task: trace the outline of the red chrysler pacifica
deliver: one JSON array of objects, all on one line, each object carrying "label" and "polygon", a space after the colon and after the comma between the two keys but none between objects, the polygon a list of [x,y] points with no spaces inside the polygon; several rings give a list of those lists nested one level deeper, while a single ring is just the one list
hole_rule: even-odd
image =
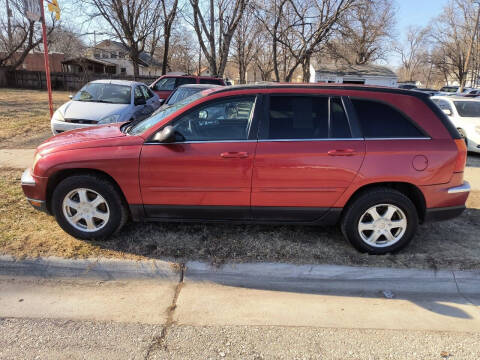
[{"label": "red chrysler pacifica", "polygon": [[325,225],[339,224],[344,235],[359,251],[375,254],[397,251],[410,242],[420,222],[447,219],[461,215],[471,186],[462,179],[467,154],[465,144],[449,120],[424,94],[405,90],[357,86],[309,85],[262,85],[210,89],[196,94],[158,112],[141,122],[108,125],[63,133],[48,140],[37,148],[32,168],[26,170],[22,177],[22,186],[28,200],[33,206],[54,215],[60,226],[71,235],[83,239],[105,238],[119,230],[129,218],[138,221],[244,222]]}]

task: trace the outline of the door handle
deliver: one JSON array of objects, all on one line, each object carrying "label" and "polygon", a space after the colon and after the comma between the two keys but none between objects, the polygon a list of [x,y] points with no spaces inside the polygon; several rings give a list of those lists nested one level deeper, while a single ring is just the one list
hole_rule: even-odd
[{"label": "door handle", "polygon": [[352,156],[357,154],[357,152],[353,149],[334,149],[336,150],[332,150],[328,151],[328,155],[333,156]]},{"label": "door handle", "polygon": [[248,153],[246,152],[224,152],[220,154],[220,157],[225,158],[246,158],[248,157]]}]

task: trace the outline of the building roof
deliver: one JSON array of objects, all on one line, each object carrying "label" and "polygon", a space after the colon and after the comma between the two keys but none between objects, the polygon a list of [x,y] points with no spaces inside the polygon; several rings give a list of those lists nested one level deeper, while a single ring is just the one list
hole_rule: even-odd
[{"label": "building roof", "polygon": [[397,75],[391,70],[387,67],[382,66],[378,65],[358,65],[336,64],[323,64],[316,67],[316,72],[325,74],[325,73],[338,75],[345,76],[373,76],[390,77],[397,78]]},{"label": "building roof", "polygon": [[[147,66],[152,66],[161,67],[162,63],[158,61],[153,57],[149,54],[144,51],[140,53],[139,58],[142,63],[142,65]],[[111,40],[103,40],[95,46],[96,49],[99,45],[111,43],[127,52],[129,52],[129,48],[122,43],[122,42]]]}]

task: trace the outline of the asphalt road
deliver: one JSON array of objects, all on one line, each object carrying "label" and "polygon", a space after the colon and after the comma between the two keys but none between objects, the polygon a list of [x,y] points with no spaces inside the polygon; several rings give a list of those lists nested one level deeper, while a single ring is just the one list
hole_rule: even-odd
[{"label": "asphalt road", "polygon": [[0,320],[0,358],[6,360],[15,359],[110,359],[114,360],[133,359],[250,359],[254,360],[267,359],[396,359],[421,360],[448,359],[477,360],[480,355],[479,350],[480,334],[425,331],[407,331],[372,329],[354,329],[274,326],[174,326],[169,329],[164,343],[158,344],[155,337],[161,337],[162,325],[131,324],[125,323],[34,319],[8,319]]}]

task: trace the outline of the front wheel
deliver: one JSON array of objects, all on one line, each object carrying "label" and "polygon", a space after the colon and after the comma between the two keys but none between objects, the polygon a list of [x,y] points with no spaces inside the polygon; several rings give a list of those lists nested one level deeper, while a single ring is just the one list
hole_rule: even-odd
[{"label": "front wheel", "polygon": [[67,178],[60,182],[55,189],[52,198],[52,210],[57,221],[64,231],[77,238],[82,239],[103,239],[120,230],[126,221],[127,217],[127,211],[121,196],[111,182],[101,177],[94,175],[80,175]]},{"label": "front wheel", "polygon": [[415,206],[409,198],[400,192],[396,190],[388,188],[379,188],[366,191],[355,199],[346,210],[341,223],[341,228],[344,235],[357,250],[371,254],[382,254],[398,251],[406,246],[412,239],[418,226],[418,214]]}]

